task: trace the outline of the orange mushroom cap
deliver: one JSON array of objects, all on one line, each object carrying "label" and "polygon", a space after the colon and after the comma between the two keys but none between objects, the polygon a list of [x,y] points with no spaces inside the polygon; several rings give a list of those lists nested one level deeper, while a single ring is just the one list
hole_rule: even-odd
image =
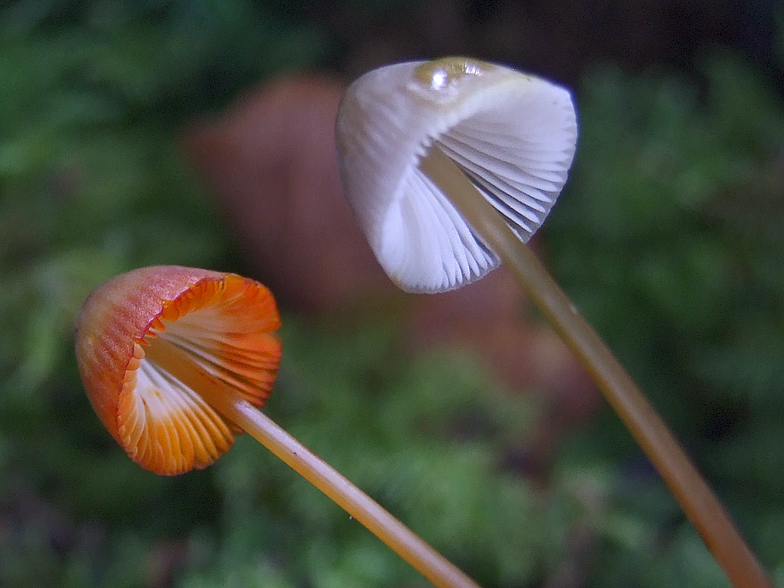
[{"label": "orange mushroom cap", "polygon": [[[260,408],[269,396],[281,358],[281,343],[275,332],[281,324],[274,297],[263,284],[237,275],[177,266],[157,266],[138,269],[116,277],[96,289],[85,301],[76,323],[76,357],[83,382],[92,406],[106,428],[137,464],[158,474],[173,475],[209,466],[231,447],[237,428],[223,417],[202,397],[204,385],[230,394],[234,393]],[[177,369],[171,370],[165,359],[169,356],[180,358]]]}]

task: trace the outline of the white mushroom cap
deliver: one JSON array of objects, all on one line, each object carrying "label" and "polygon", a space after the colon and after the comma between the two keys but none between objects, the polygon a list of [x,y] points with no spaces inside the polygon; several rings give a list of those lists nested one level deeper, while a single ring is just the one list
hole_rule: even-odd
[{"label": "white mushroom cap", "polygon": [[569,91],[547,81],[500,66],[464,58],[447,58],[429,62],[410,62],[383,67],[365,74],[348,88],[337,116],[337,140],[346,195],[376,256],[389,277],[407,292],[439,292],[457,288],[481,277],[499,265],[501,261],[463,219],[441,188],[421,169],[420,162],[432,149],[439,149],[504,218],[525,243],[545,219],[562,188],[574,155],[577,135],[576,115]]}]

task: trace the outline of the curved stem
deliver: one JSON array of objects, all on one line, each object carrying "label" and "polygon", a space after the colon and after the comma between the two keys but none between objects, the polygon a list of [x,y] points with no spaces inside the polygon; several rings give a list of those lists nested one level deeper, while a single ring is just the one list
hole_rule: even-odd
[{"label": "curved stem", "polygon": [[516,235],[490,203],[480,196],[472,183],[438,147],[433,147],[420,163],[420,168],[438,185],[473,228],[499,256],[590,373],[608,401],[647,455],[733,584],[737,588],[774,588],[771,581],[743,539],[718,499],[693,465],[658,414],[600,337],[578,311],[534,254]]},{"label": "curved stem", "polygon": [[161,338],[146,348],[147,357],[200,395],[204,400],[224,417],[246,431],[279,458],[320,490],[385,543],[438,588],[480,588],[469,577],[332,467],[309,450],[263,413],[241,397],[237,391],[205,371],[176,346]]}]

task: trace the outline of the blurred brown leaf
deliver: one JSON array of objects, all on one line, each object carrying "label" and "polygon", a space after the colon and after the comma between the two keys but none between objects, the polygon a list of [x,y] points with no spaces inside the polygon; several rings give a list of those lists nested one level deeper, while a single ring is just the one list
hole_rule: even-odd
[{"label": "blurred brown leaf", "polygon": [[342,193],[334,141],[335,116],[344,87],[338,80],[315,74],[282,78],[264,85],[238,101],[226,114],[214,120],[196,124],[185,135],[185,147],[198,172],[217,197],[244,255],[276,295],[282,306],[308,313],[329,312],[376,289],[388,287],[386,279],[364,238]]}]

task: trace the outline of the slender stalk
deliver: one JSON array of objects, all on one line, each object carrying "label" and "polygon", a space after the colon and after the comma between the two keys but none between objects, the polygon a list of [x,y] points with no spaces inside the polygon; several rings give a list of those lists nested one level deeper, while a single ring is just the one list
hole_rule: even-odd
[{"label": "slender stalk", "polygon": [[773,588],[773,584],[743,539],[718,499],[693,465],[658,414],[600,337],[582,316],[529,248],[525,246],[489,202],[479,195],[471,182],[436,145],[420,163],[420,167],[442,190],[475,230],[498,255],[590,373],[608,401],[652,462],[689,518],[736,588]]},{"label": "slender stalk", "polygon": [[244,430],[341,507],[385,543],[438,588],[480,588],[469,577],[332,467],[314,454],[263,413],[241,397],[236,391],[202,369],[175,345],[160,337],[146,348],[146,356],[199,394],[204,400],[224,417]]}]

